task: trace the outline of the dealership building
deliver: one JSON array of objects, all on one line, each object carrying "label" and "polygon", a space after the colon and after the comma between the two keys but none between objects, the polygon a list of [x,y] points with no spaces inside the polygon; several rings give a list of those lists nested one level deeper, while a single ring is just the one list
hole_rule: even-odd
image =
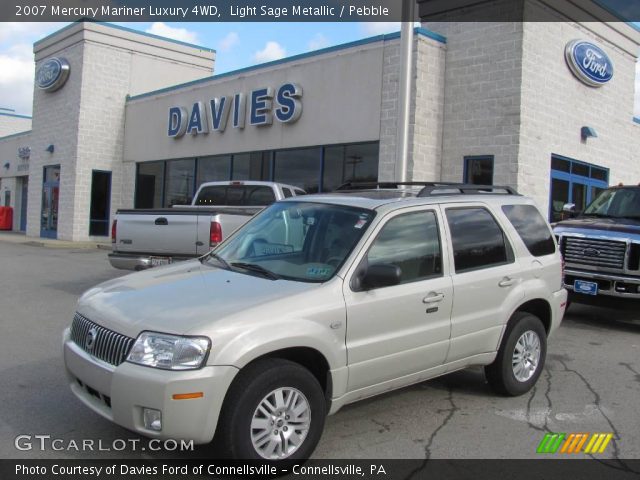
[{"label": "dealership building", "polygon": [[[108,24],[81,21],[70,25],[34,43],[36,70],[32,119],[0,108],[0,203],[14,208],[13,230],[24,230],[28,236],[77,241],[105,239],[117,208],[149,208],[188,203],[201,182],[217,180],[270,180],[297,185],[311,192],[331,191],[347,181],[392,181],[400,176],[397,142],[401,53],[399,34],[381,35],[219,75],[215,74],[215,51]],[[551,220],[557,217],[563,204],[570,201],[582,207],[607,185],[640,181],[640,122],[633,117],[636,63],[640,44],[640,32],[625,22],[609,22],[594,1],[587,21],[544,0],[524,0],[526,10],[548,16],[548,22],[425,22],[415,30],[407,179],[509,185],[534,199]],[[507,5],[507,0],[488,2]]]}]

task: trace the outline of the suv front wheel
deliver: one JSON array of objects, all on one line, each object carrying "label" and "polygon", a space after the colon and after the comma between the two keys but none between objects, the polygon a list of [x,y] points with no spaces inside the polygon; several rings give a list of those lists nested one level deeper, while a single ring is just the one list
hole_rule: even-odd
[{"label": "suv front wheel", "polygon": [[516,312],[509,321],[508,325],[495,361],[491,364],[485,367],[486,377],[491,387],[500,394],[512,396],[522,395],[530,390],[536,382],[541,373],[544,366],[546,355],[546,332],[540,319],[531,313],[525,312]]},{"label": "suv front wheel", "polygon": [[319,440],[323,430],[326,414],[326,403],[323,391],[317,380],[307,369],[296,363],[282,359],[272,358],[258,361],[242,370],[232,385],[227,395],[220,420],[217,438],[225,454],[237,459],[280,460],[306,458],[310,456]]}]

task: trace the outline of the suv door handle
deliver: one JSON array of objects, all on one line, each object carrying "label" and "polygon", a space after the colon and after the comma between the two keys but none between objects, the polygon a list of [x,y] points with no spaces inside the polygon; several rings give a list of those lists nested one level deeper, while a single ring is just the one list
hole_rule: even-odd
[{"label": "suv door handle", "polygon": [[513,285],[516,281],[516,280],[510,277],[506,276],[498,283],[499,287],[508,287]]},{"label": "suv door handle", "polygon": [[443,293],[435,292],[430,292],[427,296],[423,298],[423,303],[426,304],[430,304],[439,302],[443,300],[444,299],[444,295]]}]

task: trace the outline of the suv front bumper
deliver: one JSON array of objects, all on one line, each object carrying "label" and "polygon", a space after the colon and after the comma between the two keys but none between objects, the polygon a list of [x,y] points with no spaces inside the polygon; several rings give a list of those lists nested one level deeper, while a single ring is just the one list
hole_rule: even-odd
[{"label": "suv front bumper", "polygon": [[[146,436],[163,439],[192,440],[197,444],[210,442],[213,438],[224,397],[238,369],[231,366],[206,366],[198,370],[182,371],[167,371],[125,362],[118,366],[111,365],[94,358],[76,345],[70,338],[70,330],[66,329],[63,336],[64,362],[71,390],[83,403],[97,413],[119,425]],[[144,427],[143,407],[162,411],[162,430],[158,432]],[[173,395],[203,391],[203,397],[183,400],[174,400]]]}]

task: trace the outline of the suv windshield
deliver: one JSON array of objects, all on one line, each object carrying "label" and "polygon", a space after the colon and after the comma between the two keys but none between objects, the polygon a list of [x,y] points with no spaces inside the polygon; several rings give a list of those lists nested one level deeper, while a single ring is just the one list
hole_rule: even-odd
[{"label": "suv windshield", "polygon": [[344,262],[370,224],[375,215],[373,211],[359,208],[308,202],[280,202],[272,205],[251,220],[219,248],[215,250],[216,256],[236,271],[247,274],[263,276],[274,280],[280,278],[291,280],[309,282],[323,282],[331,278]]},{"label": "suv windshield", "polygon": [[587,207],[583,214],[588,216],[617,217],[633,218],[640,219],[640,188],[612,188],[604,191]]}]

